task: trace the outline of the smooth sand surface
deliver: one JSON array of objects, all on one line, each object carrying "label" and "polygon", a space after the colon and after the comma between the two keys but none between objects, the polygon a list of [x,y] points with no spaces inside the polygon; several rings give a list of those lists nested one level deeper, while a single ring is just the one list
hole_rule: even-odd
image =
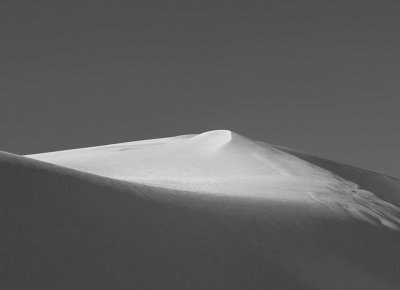
[{"label": "smooth sand surface", "polygon": [[[3,274],[0,283],[0,289],[400,289],[400,242],[398,198],[400,180],[387,177],[391,182],[386,183],[383,176],[289,150],[259,143],[228,131],[214,131],[201,134],[48,153],[26,157],[0,152],[1,270]],[[162,183],[155,180],[157,175],[163,176]]]}]

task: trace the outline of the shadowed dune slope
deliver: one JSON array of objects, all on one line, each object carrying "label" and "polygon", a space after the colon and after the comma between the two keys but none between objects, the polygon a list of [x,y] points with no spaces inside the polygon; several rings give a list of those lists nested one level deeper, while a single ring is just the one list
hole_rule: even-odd
[{"label": "shadowed dune slope", "polygon": [[400,179],[363,169],[318,157],[302,152],[291,149],[278,146],[273,146],[279,149],[309,162],[319,167],[327,170],[345,179],[354,182],[364,189],[373,192],[384,200],[394,204],[400,207]]},{"label": "shadowed dune slope", "polygon": [[335,215],[321,206],[258,199],[240,196],[222,196],[206,194],[191,194],[187,192],[139,185],[81,172],[6,153],[0,153],[1,274],[0,289],[7,289],[309,289],[397,289],[400,284],[400,246],[399,232],[373,225],[352,217]]}]

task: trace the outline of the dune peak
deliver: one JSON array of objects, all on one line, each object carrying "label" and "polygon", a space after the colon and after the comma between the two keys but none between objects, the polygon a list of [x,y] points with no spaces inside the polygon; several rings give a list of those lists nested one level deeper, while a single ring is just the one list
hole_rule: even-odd
[{"label": "dune peak", "polygon": [[187,146],[189,147],[190,146],[194,149],[198,149],[203,148],[211,150],[220,148],[220,147],[225,145],[232,141],[232,132],[228,130],[212,130],[214,131],[209,131],[199,134],[196,135],[187,140]]},{"label": "dune peak", "polygon": [[205,149],[211,152],[213,151],[217,151],[221,152],[221,150],[230,148],[231,149],[236,148],[236,153],[248,153],[256,147],[261,147],[255,142],[247,138],[229,130],[214,130],[198,134],[190,138],[185,144],[188,149],[197,150]]},{"label": "dune peak", "polygon": [[209,131],[202,133],[198,134],[191,138],[193,141],[209,143],[211,145],[219,145],[224,144],[232,140],[232,136],[233,132],[229,130],[211,130],[213,131]]}]

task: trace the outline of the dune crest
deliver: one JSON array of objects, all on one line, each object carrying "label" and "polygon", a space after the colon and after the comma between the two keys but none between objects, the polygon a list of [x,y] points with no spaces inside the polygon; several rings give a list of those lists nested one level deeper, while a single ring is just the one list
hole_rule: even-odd
[{"label": "dune crest", "polygon": [[203,146],[203,149],[213,150],[217,150],[223,146],[233,141],[233,136],[232,136],[234,133],[228,130],[213,130],[215,131],[211,131],[196,135],[188,140],[189,146],[192,146],[193,149],[201,149]]}]

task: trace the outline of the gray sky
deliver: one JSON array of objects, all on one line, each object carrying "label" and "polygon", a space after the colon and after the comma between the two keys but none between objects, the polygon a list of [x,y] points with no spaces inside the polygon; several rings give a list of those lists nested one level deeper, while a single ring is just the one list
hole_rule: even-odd
[{"label": "gray sky", "polygon": [[215,129],[229,129],[252,138],[305,151],[320,156],[395,176],[400,177],[399,135],[400,79],[400,10],[395,1],[194,1],[92,1],[5,1],[0,3],[0,150],[24,154],[200,132]]}]

